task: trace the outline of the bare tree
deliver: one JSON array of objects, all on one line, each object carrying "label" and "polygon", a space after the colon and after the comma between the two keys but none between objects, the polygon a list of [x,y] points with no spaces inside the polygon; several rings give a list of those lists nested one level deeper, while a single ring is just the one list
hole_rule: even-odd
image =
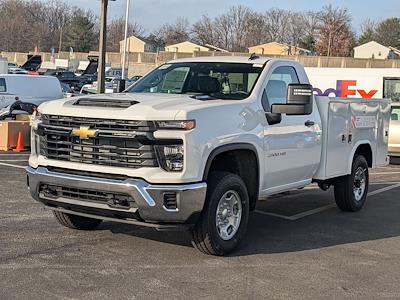
[{"label": "bare tree", "polygon": [[168,45],[179,43],[190,40],[190,25],[187,19],[181,17],[177,18],[175,22],[171,24],[169,23],[163,25],[156,31],[152,33],[156,40],[164,42],[162,43]]},{"label": "bare tree", "polygon": [[354,34],[351,29],[351,17],[347,9],[343,8],[337,8],[330,5],[325,7],[319,14],[319,18],[320,24],[318,30],[318,41],[316,45],[316,49],[321,55],[334,56],[348,56],[350,53],[354,44]]},{"label": "bare tree", "polygon": [[[120,41],[124,40],[125,26],[125,19],[121,17],[117,19],[112,20],[107,29],[107,50],[113,52],[120,52]],[[128,25],[128,37],[133,35],[138,37],[143,36],[145,32],[142,26],[137,23],[132,23]]]},{"label": "bare tree", "polygon": [[287,42],[287,34],[289,30],[290,20],[290,14],[287,10],[274,8],[269,10],[265,13],[266,23],[267,21],[266,27],[268,40],[278,42]]},{"label": "bare tree", "polygon": [[192,31],[193,39],[194,41],[203,45],[209,44],[219,46],[219,40],[216,28],[215,20],[211,19],[208,15],[203,15],[192,27]]}]

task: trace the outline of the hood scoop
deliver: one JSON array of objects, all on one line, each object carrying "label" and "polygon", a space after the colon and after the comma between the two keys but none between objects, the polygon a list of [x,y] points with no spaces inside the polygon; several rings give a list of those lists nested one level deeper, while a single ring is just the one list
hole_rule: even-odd
[{"label": "hood scoop", "polygon": [[139,103],[138,101],[128,100],[105,99],[92,98],[82,98],[73,103],[74,106],[83,106],[96,107],[117,108],[128,108],[134,105]]}]

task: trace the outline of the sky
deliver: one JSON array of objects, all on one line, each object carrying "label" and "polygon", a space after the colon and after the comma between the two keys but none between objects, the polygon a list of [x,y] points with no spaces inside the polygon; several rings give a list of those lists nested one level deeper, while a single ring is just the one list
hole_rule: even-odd
[{"label": "sky", "polygon": [[[330,4],[336,6],[348,8],[353,18],[353,30],[358,31],[361,24],[364,20],[368,18],[379,21],[391,17],[400,17],[400,0],[362,0],[364,1],[346,0],[319,1],[311,0],[240,0],[131,0],[130,21],[138,23],[143,26],[147,33],[158,28],[161,25],[167,22],[173,22],[178,16],[186,17],[192,23],[196,22],[201,15],[206,14],[212,17],[226,12],[229,7],[233,5],[244,5],[253,9],[262,12],[270,8],[277,8],[290,9],[298,11],[311,10],[319,10],[324,6]],[[117,0],[113,2],[110,1],[109,8],[109,18],[115,18],[125,15],[126,0]],[[63,0],[69,3],[84,8],[91,9],[97,13],[99,12],[100,0]]]}]

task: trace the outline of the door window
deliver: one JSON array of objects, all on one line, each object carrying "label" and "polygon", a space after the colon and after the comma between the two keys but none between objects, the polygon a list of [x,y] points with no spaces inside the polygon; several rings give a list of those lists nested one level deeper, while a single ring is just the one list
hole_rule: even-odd
[{"label": "door window", "polygon": [[400,78],[384,78],[384,98],[389,98],[393,100],[391,101],[396,101],[396,102],[400,101]]},{"label": "door window", "polygon": [[6,78],[0,78],[0,93],[4,93],[7,92],[6,84],[5,79]]},{"label": "door window", "polygon": [[270,78],[263,94],[262,101],[262,105],[265,111],[270,111],[270,105],[277,103],[278,104],[285,104],[287,99],[287,90],[289,84],[298,84],[299,80],[296,72],[293,67],[286,66],[282,66],[275,69]]}]

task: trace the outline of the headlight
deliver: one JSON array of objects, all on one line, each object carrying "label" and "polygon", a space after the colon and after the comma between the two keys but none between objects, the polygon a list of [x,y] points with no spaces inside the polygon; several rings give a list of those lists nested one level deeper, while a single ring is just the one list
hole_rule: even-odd
[{"label": "headlight", "polygon": [[195,120],[189,120],[185,121],[157,121],[155,122],[157,129],[162,129],[167,130],[165,129],[174,130],[190,130],[194,129],[196,125]]},{"label": "headlight", "polygon": [[167,171],[174,172],[179,172],[183,170],[184,164],[184,146],[182,145],[158,145],[156,146],[159,162],[162,168]]}]

